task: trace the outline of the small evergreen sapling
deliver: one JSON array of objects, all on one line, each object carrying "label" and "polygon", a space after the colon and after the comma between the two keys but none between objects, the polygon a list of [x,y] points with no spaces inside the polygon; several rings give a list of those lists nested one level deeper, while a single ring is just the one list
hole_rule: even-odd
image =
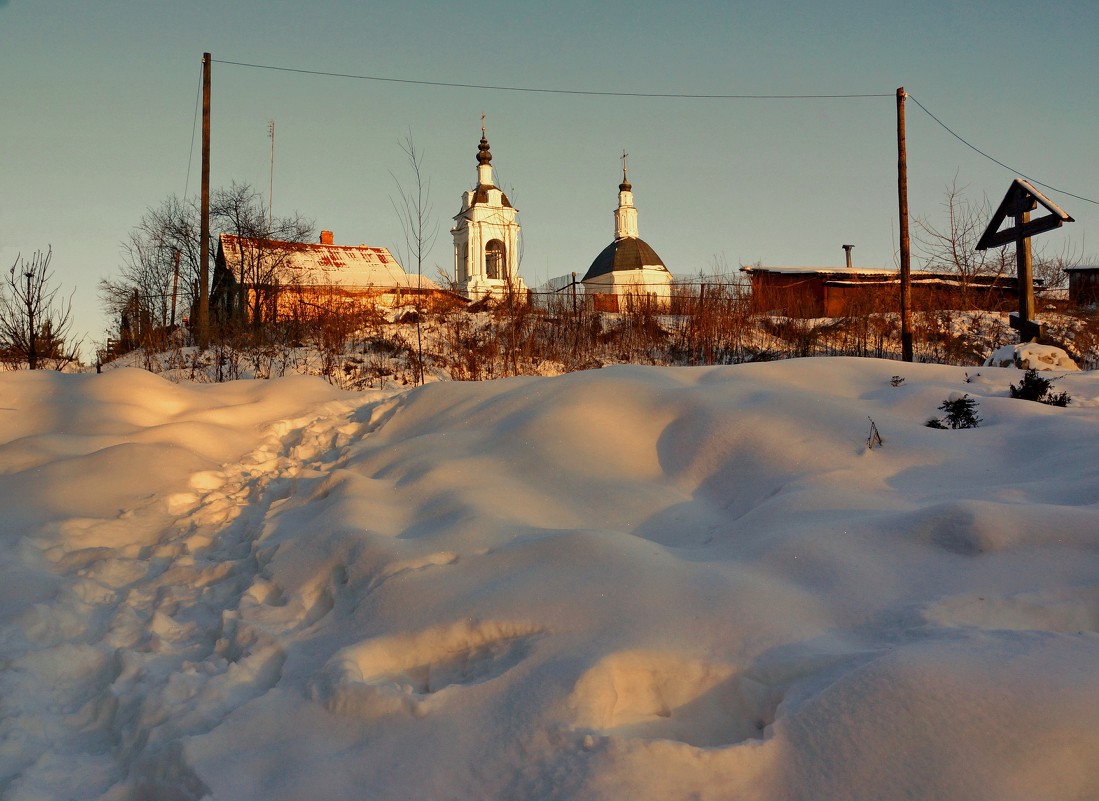
[{"label": "small evergreen sapling", "polygon": [[977,414],[977,401],[966,394],[958,398],[945,400],[938,408],[945,413],[945,417],[941,418],[934,417],[928,420],[926,426],[941,429],[953,429],[974,428],[978,426],[982,420]]},{"label": "small evergreen sapling", "polygon": [[1027,369],[1018,388],[1014,384],[1010,384],[1010,397],[1039,402],[1049,405],[1061,407],[1067,406],[1071,400],[1067,392],[1053,393],[1051,389],[1056,379],[1042,376],[1035,369]]}]

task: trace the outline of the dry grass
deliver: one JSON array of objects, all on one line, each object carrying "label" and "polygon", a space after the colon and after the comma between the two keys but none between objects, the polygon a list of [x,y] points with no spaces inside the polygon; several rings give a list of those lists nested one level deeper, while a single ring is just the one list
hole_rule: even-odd
[{"label": "dry grass", "polygon": [[[219,381],[247,377],[265,378],[301,372],[319,375],[348,390],[418,384],[421,367],[428,380],[486,380],[511,376],[556,374],[620,363],[680,366],[726,364],[811,356],[855,356],[900,359],[900,315],[872,308],[850,309],[846,317],[811,319],[773,316],[752,311],[749,293],[741,285],[712,283],[694,292],[678,291],[669,307],[651,301],[632,302],[627,312],[598,312],[583,297],[564,294],[535,295],[529,304],[516,298],[493,303],[416,305],[408,298],[402,306],[364,304],[335,296],[300,317],[248,331],[225,330],[208,351],[199,355],[179,347],[145,351],[144,366],[186,379]],[[1004,313],[926,308],[913,311],[913,348],[918,361],[977,367],[995,349],[1016,339]],[[1065,349],[1086,369],[1099,364],[1099,322],[1094,314],[1050,312],[1044,314],[1051,340]]]}]

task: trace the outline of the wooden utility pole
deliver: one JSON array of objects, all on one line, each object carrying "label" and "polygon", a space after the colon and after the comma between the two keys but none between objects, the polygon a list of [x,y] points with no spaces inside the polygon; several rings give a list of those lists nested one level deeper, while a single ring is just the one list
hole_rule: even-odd
[{"label": "wooden utility pole", "polygon": [[173,254],[173,261],[174,265],[173,278],[171,314],[170,325],[175,326],[176,322],[177,302],[179,273],[180,269],[181,251],[176,247]]},{"label": "wooden utility pole", "polygon": [[210,160],[211,75],[211,55],[208,51],[203,58],[202,124],[200,214],[200,284],[196,326],[198,345],[204,349],[209,343],[209,242],[210,228],[209,224]]},{"label": "wooden utility pole", "polygon": [[908,202],[907,191],[907,167],[904,101],[906,97],[905,88],[899,87],[896,94],[897,103],[898,177],[899,220],[900,228],[900,291],[902,359],[907,362],[913,362],[912,322],[911,317],[911,267]]}]

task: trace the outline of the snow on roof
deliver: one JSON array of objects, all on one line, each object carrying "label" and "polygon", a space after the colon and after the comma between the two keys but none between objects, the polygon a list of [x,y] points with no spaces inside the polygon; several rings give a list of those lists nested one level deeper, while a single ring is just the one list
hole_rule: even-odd
[{"label": "snow on roof", "polygon": [[797,275],[842,274],[850,275],[895,276],[900,273],[897,269],[853,267],[844,266],[836,267],[780,266],[747,265],[740,268],[743,273],[780,273]]},{"label": "snow on roof", "polygon": [[[317,243],[295,243],[270,240],[264,242],[264,248],[279,252],[283,262],[277,269],[280,281],[321,286],[336,286],[348,288],[397,288],[438,290],[438,286],[427,277],[407,274],[387,248],[362,245],[354,246]],[[223,233],[220,240],[227,266],[233,271],[240,266],[240,248],[255,248],[257,240]]]},{"label": "snow on roof", "polygon": [[[851,267],[810,267],[749,265],[740,267],[742,272],[749,273],[818,276],[824,278],[830,284],[836,285],[845,283],[865,285],[869,282],[858,280],[844,280],[845,275],[851,279],[857,276],[887,279],[890,283],[900,279],[899,269]],[[960,285],[960,278],[956,273],[941,271],[919,270],[912,269],[910,274],[914,280],[924,284],[936,282],[948,285]],[[1013,272],[1000,275],[970,275],[967,282],[976,286],[998,285],[1017,281]],[[1042,283],[1042,279],[1035,279],[1034,284],[1039,287]]]}]

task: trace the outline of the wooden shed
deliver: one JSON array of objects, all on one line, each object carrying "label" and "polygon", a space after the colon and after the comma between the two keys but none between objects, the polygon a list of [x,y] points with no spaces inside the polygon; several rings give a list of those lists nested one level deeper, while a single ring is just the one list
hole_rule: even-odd
[{"label": "wooden shed", "polygon": [[1064,268],[1068,278],[1069,304],[1079,307],[1085,307],[1099,304],[1099,266],[1073,266]]}]

